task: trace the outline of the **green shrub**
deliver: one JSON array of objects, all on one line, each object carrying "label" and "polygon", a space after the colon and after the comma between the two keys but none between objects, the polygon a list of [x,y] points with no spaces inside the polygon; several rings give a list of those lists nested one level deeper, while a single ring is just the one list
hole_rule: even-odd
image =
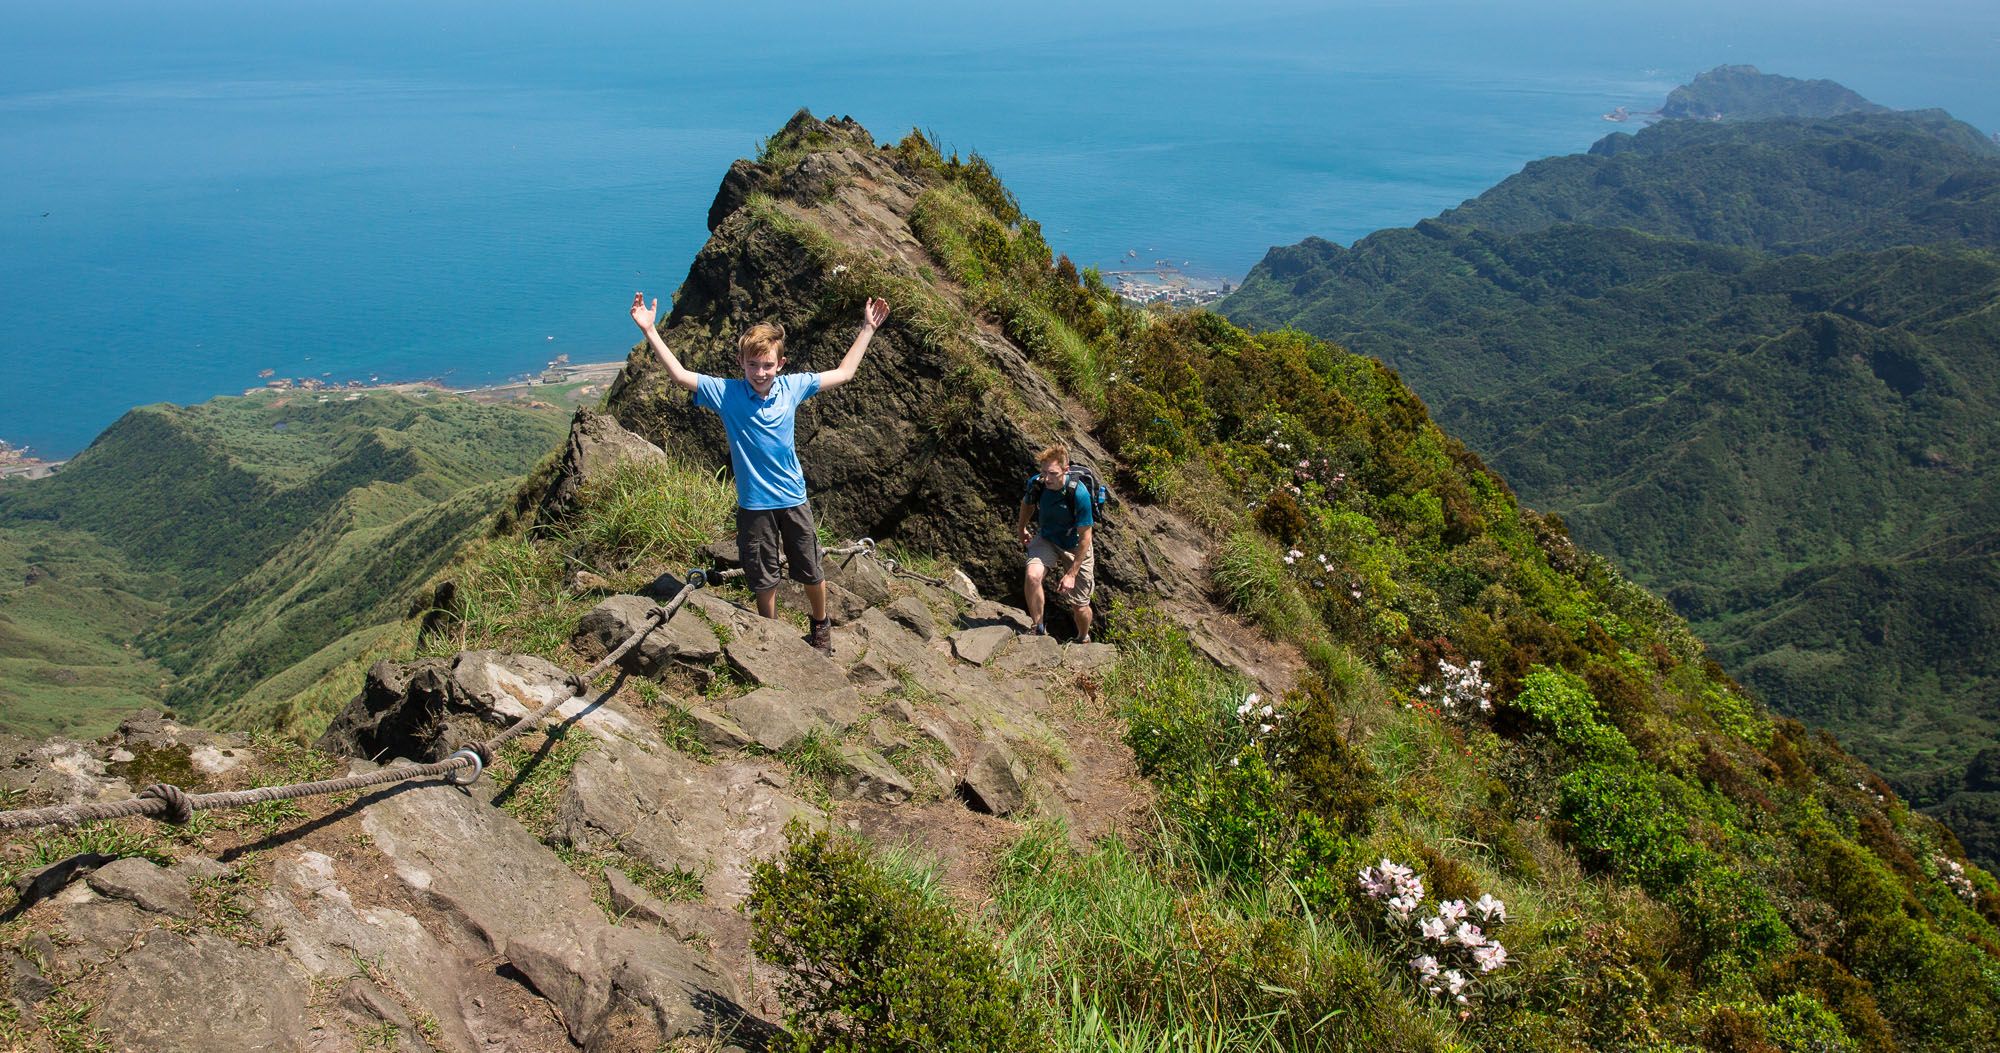
[{"label": "green shrub", "polygon": [[752,947],[760,957],[788,971],[782,987],[791,1006],[792,1050],[852,1053],[911,1050],[962,1051],[1025,1051],[1043,1048],[1036,1021],[1025,1005],[1023,987],[1004,972],[993,948],[959,922],[946,904],[930,901],[872,861],[856,841],[792,827],[790,845],[781,860],[757,865],[746,905],[753,922]]},{"label": "green shrub", "polygon": [[1636,760],[1636,753],[1620,731],[1600,720],[1600,711],[1589,689],[1581,678],[1562,670],[1537,666],[1526,676],[1521,691],[1510,703],[1581,759],[1601,763],[1618,763]]},{"label": "green shrub", "polygon": [[1585,856],[1657,894],[1670,891],[1689,877],[1701,862],[1702,853],[1685,837],[1686,817],[1670,809],[1649,773],[1636,767],[1595,765],[1581,767],[1560,779],[1559,787],[1562,815],[1568,825],[1570,840]]},{"label": "green shrub", "polygon": [[1365,756],[1353,749],[1339,730],[1340,710],[1327,683],[1315,675],[1285,698],[1274,744],[1279,766],[1289,780],[1290,795],[1299,807],[1320,818],[1330,830],[1350,833],[1365,829],[1380,795],[1377,775]]}]

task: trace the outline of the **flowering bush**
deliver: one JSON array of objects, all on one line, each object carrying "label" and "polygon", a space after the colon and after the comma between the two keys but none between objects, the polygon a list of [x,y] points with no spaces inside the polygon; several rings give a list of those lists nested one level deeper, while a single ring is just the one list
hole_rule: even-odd
[{"label": "flowering bush", "polygon": [[1377,866],[1363,868],[1358,875],[1360,889],[1368,899],[1382,903],[1390,939],[1404,952],[1417,951],[1408,961],[1417,984],[1432,997],[1466,1005],[1472,1000],[1476,978],[1504,967],[1509,961],[1507,949],[1485,931],[1504,923],[1508,917],[1504,902],[1485,892],[1472,905],[1458,899],[1445,901],[1428,917],[1417,916],[1425,895],[1422,878],[1411,868],[1384,857]]},{"label": "flowering bush", "polygon": [[1415,689],[1419,698],[1428,702],[1433,702],[1444,712],[1454,712],[1461,709],[1489,714],[1492,709],[1491,693],[1493,684],[1485,677],[1482,661],[1475,659],[1462,666],[1442,657],[1438,662],[1438,681],[1422,683]]},{"label": "flowering bush", "polygon": [[1943,855],[1936,855],[1933,859],[1940,879],[1953,893],[1968,902],[1974,902],[1977,898],[1976,890],[1961,864]]}]

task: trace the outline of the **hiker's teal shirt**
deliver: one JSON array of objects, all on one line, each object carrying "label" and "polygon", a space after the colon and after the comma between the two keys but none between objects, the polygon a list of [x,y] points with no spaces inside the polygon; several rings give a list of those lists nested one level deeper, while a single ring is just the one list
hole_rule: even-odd
[{"label": "hiker's teal shirt", "polygon": [[1038,513],[1039,535],[1066,551],[1075,551],[1081,543],[1080,528],[1095,526],[1092,497],[1084,486],[1065,487],[1052,490],[1042,485],[1038,474],[1030,479],[1023,500],[1028,502],[1038,490],[1039,494]]},{"label": "hiker's teal shirt", "polygon": [[794,427],[798,406],[822,387],[818,373],[786,373],[775,377],[768,396],[760,398],[744,379],[699,375],[694,395],[695,405],[717,412],[725,426],[740,507],[751,511],[790,508],[807,502],[805,482],[794,444]]}]

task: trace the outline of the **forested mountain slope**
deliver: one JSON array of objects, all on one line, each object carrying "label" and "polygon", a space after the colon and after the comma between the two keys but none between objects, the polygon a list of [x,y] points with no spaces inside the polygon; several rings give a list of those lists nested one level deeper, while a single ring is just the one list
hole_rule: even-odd
[{"label": "forested mountain slope", "polygon": [[1601,142],[1589,154],[1538,162],[1468,204],[1408,229],[1378,232],[1346,249],[1317,239],[1274,250],[1222,309],[1247,325],[1299,327],[1390,363],[1430,401],[1443,423],[1493,462],[1528,499],[1560,512],[1582,540],[1611,554],[1691,618],[1728,667],[1780,710],[1836,732],[1923,804],[1951,817],[1982,859],[2000,858],[1990,788],[1968,784],[1965,767],[2000,734],[1990,699],[2000,658],[1993,488],[2000,357],[2000,159],[1977,132],[1933,111],[1726,122],[1671,121]]}]

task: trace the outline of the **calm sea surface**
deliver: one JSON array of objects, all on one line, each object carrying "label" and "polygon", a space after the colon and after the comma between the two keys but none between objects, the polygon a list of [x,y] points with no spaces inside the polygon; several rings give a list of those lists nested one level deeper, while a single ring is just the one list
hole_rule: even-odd
[{"label": "calm sea surface", "polygon": [[1893,107],[1941,106],[1988,131],[2000,125],[2000,5],[1954,3],[1893,12],[1855,3],[1608,5],[1525,3],[1097,4],[1085,12],[1042,0],[946,15],[916,4],[863,5],[606,3],[567,13],[525,3],[64,3],[0,3],[0,438],[54,457],[73,453],[131,405],[190,401],[258,385],[258,374],[486,382],[536,369],[559,352],[581,361],[620,357],[635,336],[623,311],[633,289],[670,294],[705,237],[705,212],[723,172],[800,107],[855,117],[885,140],[917,127],[991,160],[1056,247],[1082,263],[1114,267],[1132,250],[1211,276],[1240,277],[1270,247],[1315,234],[1341,241],[1433,214],[1479,192],[1536,157],[1581,150],[1616,127],[1599,118],[1616,105],[1649,110],[1677,83],[1724,61],[1840,82]]}]

